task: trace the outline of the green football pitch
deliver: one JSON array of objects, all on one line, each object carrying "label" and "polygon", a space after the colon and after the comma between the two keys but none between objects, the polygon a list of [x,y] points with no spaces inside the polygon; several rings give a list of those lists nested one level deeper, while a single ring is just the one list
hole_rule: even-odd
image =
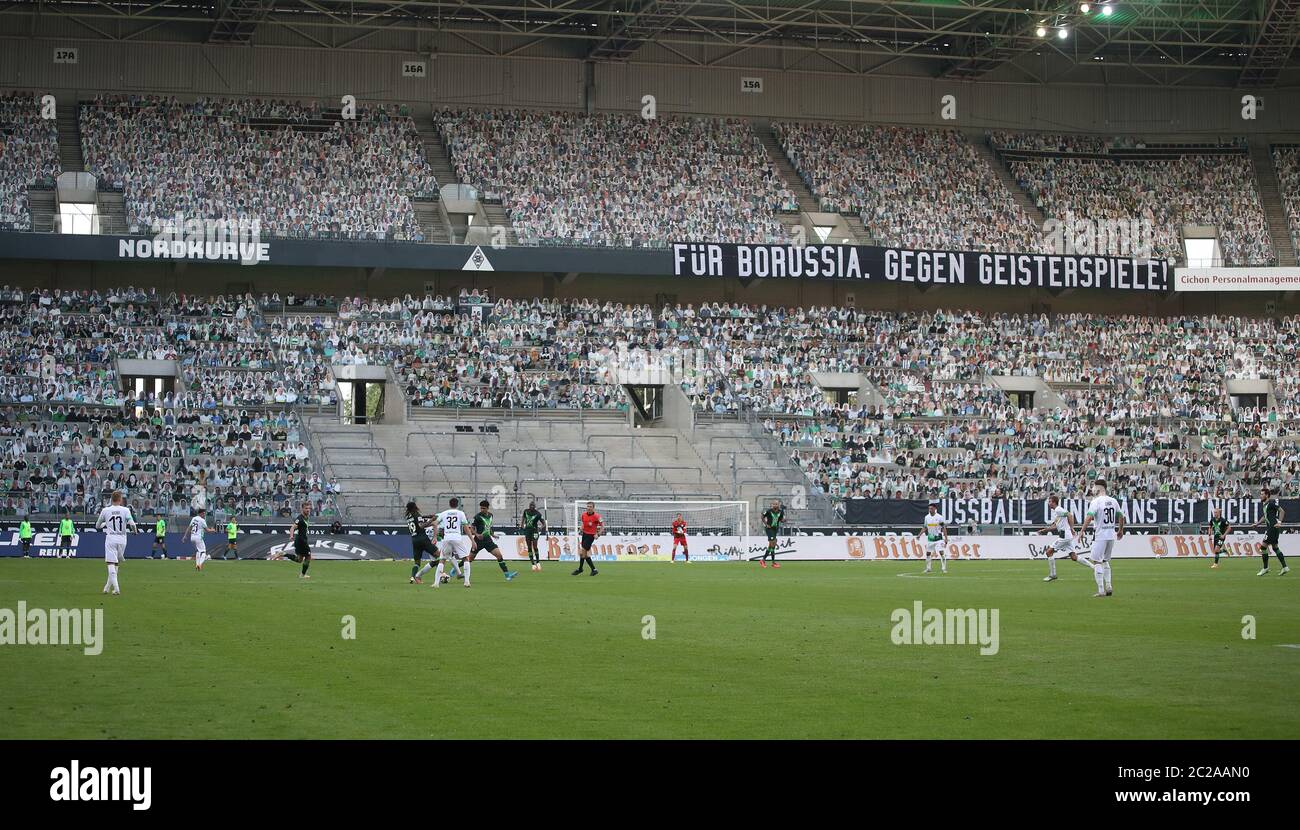
[{"label": "green football pitch", "polygon": [[[923,577],[917,562],[787,563],[777,572],[749,564],[604,564],[598,576],[570,577],[573,564],[552,562],[507,584],[493,563],[477,563],[470,590],[455,582],[438,589],[408,585],[409,564],[316,561],[306,582],[289,562],[211,562],[198,574],[189,562],[130,561],[121,571],[122,597],[102,596],[105,567],[98,561],[0,559],[0,608],[104,608],[103,654],[89,657],[77,646],[0,645],[0,738],[1292,738],[1300,737],[1300,575],[1255,577],[1259,559],[1235,559],[1212,571],[1205,560],[1116,561],[1114,598],[1094,599],[1091,571],[1064,561],[1057,582],[1043,583],[1044,562],[955,562],[948,576]],[[895,645],[895,609],[914,610],[917,600],[927,609],[997,609],[998,653],[982,656],[977,645]]]}]

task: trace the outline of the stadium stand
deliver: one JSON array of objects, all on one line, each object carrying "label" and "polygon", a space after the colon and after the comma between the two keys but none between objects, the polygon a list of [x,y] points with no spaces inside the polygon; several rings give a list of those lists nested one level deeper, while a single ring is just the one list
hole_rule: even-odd
[{"label": "stadium stand", "polygon": [[[11,444],[4,467],[4,514],[94,510],[115,486],[143,513],[179,516],[200,503],[243,516],[279,516],[302,496],[320,513],[391,519],[408,493],[504,492],[562,503],[600,492],[621,497],[743,498],[755,505],[804,487],[814,500],[805,517],[824,518],[827,503],[849,496],[1078,495],[1105,469],[1114,495],[1239,495],[1260,484],[1300,486],[1300,374],[1293,365],[1300,343],[1297,318],[893,311],[730,302],[643,304],[596,299],[410,294],[401,297],[242,292],[181,294],[134,288],[82,291],[5,288],[0,293],[0,421]],[[445,147],[453,179],[473,186],[523,245],[661,247],[674,241],[785,242],[800,204],[763,144],[784,155],[823,211],[854,215],[879,244],[921,248],[1039,252],[1048,242],[1000,162],[1044,216],[1143,217],[1154,229],[1154,255],[1181,259],[1183,224],[1214,225],[1228,265],[1277,262],[1247,145],[1240,139],[1159,144],[1132,137],[991,131],[979,147],[963,132],[915,127],[741,119],[504,109],[447,109],[418,121],[396,106],[362,106],[354,123],[315,102],[103,94],[79,105],[77,126],[87,170],[121,196],[127,230],[142,233],[176,219],[257,220],[270,237],[426,240],[412,201],[438,195],[428,147]],[[32,229],[28,189],[52,187],[61,169],[58,127],[39,116],[36,94],[0,96],[0,229]],[[382,367],[406,422],[340,426],[339,367]],[[669,372],[696,419],[690,428],[637,429],[623,376],[648,370]],[[1300,150],[1276,143],[1270,153],[1291,235],[1300,246]],[[132,387],[123,359],[174,364],[173,382],[159,388]],[[1005,379],[1032,380],[1040,391],[1031,407],[1007,394]],[[1257,382],[1259,401],[1234,397],[1232,381]],[[1263,454],[1278,460],[1266,473],[1252,462]]]},{"label": "stadium stand", "polygon": [[333,515],[335,487],[312,469],[296,413],[289,411],[217,411],[200,413],[163,406],[137,406],[133,401],[124,406],[0,406],[0,431],[8,447],[0,467],[5,515],[95,514],[106,502],[112,490],[121,490],[137,516],[189,517],[191,509],[204,507],[218,516],[285,518],[295,514],[298,501],[311,501],[316,515]]},{"label": "stadium stand", "polygon": [[[362,105],[354,122],[319,104],[262,99],[179,98],[141,94],[97,96],[80,104],[78,127],[85,164],[104,190],[120,193],[123,230],[139,234],[191,219],[249,224],[255,216],[264,237],[449,240],[453,220],[428,206],[440,187],[429,159],[446,151],[451,176],[477,189],[487,217],[506,223],[510,244],[658,248],[675,241],[785,242],[802,205],[768,154],[758,130],[770,133],[821,209],[857,218],[877,244],[931,249],[1045,252],[1052,245],[1036,217],[1142,218],[1151,225],[1154,256],[1182,259],[1183,225],[1215,226],[1226,264],[1268,265],[1278,261],[1245,140],[1154,143],[1141,138],[993,131],[984,136],[995,157],[957,130],[825,122],[763,121],[761,127],[739,118],[669,116],[645,119],[633,114],[472,108],[437,110],[423,127],[402,106]],[[36,95],[21,92],[0,99],[0,228],[31,229],[28,189],[51,187],[61,168],[57,122],[38,118]],[[1272,152],[1283,209],[1297,238],[1295,148],[1278,144]]]},{"label": "stadium stand", "polygon": [[973,148],[956,131],[853,124],[802,123],[783,121],[772,125],[783,149],[824,210],[856,214],[878,242],[882,245],[951,250],[1043,251],[1042,234]]},{"label": "stadium stand", "polygon": [[570,112],[535,112],[499,109],[446,111],[437,116],[440,130],[460,180],[477,188],[486,200],[505,204],[520,243],[534,245],[661,246],[677,241],[746,242],[786,241],[777,213],[799,208],[794,195],[777,174],[757,136],[746,122],[734,119],[669,117],[646,119],[624,114],[583,115]]},{"label": "stadium stand", "polygon": [[[68,510],[93,514],[113,488],[123,489],[139,515],[185,516],[196,506],[247,516],[288,516],[292,500],[308,499],[320,514],[333,514],[335,483],[322,478],[312,466],[300,427],[298,375],[278,361],[262,330],[259,303],[249,296],[178,296],[131,288],[97,292],[5,289],[0,292],[0,421],[10,445],[3,463],[5,514],[39,515]],[[125,389],[117,363],[125,359],[175,362],[179,372],[175,389],[163,392]]]},{"label": "stadium stand", "polygon": [[1284,211],[1295,249],[1300,251],[1300,146],[1290,145],[1280,145],[1272,148],[1272,154]]},{"label": "stadium stand", "polygon": [[1269,265],[1277,263],[1248,150],[1242,139],[1212,144],[1149,145],[1135,138],[1103,138],[994,132],[989,133],[990,144],[1006,159],[1015,178],[1047,218],[1086,217],[1094,221],[1139,219],[1151,228],[1151,256],[1183,260],[1182,239],[1183,225],[1212,226],[1217,230],[1225,265]]},{"label": "stadium stand", "polygon": [[81,107],[80,128],[87,169],[99,178],[100,186],[123,190],[129,231],[144,232],[181,220],[222,220],[233,224],[259,222],[262,236],[284,237],[423,240],[411,199],[436,195],[437,186],[413,120],[390,106],[359,106],[355,120],[343,120],[337,110],[282,101],[201,98],[190,103],[151,95],[101,95]]},{"label": "stadium stand", "polygon": [[[970,311],[890,312],[834,307],[785,308],[722,303],[651,306],[593,300],[498,299],[481,315],[469,296],[378,298],[276,295],[180,296],[136,289],[95,292],[4,289],[0,292],[0,403],[11,448],[4,461],[6,514],[93,509],[106,490],[125,486],[142,512],[178,515],[200,502],[243,515],[278,515],[302,495],[320,511],[389,519],[408,493],[498,492],[559,505],[596,493],[629,498],[744,498],[756,504],[802,485],[815,500],[806,515],[821,516],[828,498],[1080,494],[1103,470],[1118,495],[1237,496],[1262,483],[1300,486],[1300,377],[1291,358],[1300,348],[1300,319],[986,314]],[[406,405],[402,421],[349,429],[337,423],[335,366],[384,366]],[[645,429],[632,427],[620,371],[665,368],[695,410],[693,427]],[[132,357],[176,362],[176,388],[159,393],[123,390],[116,361]],[[1046,392],[1028,408],[1000,388],[1000,378],[1040,379]],[[817,380],[824,373],[849,374],[860,382],[854,396],[840,397]],[[1234,399],[1228,381],[1264,382],[1259,402]],[[1276,461],[1265,471],[1255,463],[1264,454]]]},{"label": "stadium stand", "polygon": [[58,129],[54,121],[40,118],[38,93],[16,92],[0,96],[0,230],[32,230],[28,188],[52,188],[61,171],[58,146]]}]

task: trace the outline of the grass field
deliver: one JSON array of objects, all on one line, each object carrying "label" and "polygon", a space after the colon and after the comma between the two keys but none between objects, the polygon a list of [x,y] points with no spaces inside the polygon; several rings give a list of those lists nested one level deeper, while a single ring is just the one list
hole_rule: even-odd
[{"label": "grass field", "polygon": [[[77,647],[0,645],[0,738],[804,738],[1300,738],[1300,647],[1300,588],[1298,576],[1255,578],[1259,560],[1229,560],[1212,572],[1205,561],[1117,561],[1114,598],[1094,600],[1091,572],[1065,561],[1060,581],[1046,584],[1041,562],[957,562],[946,577],[921,577],[919,563],[788,563],[778,572],[737,564],[605,564],[599,576],[570,577],[571,563],[552,563],[507,585],[495,567],[479,562],[471,590],[454,583],[437,590],[408,585],[409,563],[315,562],[310,583],[299,580],[293,563],[212,561],[200,575],[186,562],[131,561],[122,570],[122,597],[101,596],[105,567],[98,561],[1,559],[0,608],[104,607],[104,653],[88,657]],[[1000,620],[999,652],[983,657],[975,646],[894,645],[890,613],[918,600],[928,608],[997,608]],[[1242,616],[1256,617],[1257,639],[1242,639]],[[356,639],[342,638],[344,615],[356,617]],[[643,615],[655,617],[655,640],[643,639]]]}]

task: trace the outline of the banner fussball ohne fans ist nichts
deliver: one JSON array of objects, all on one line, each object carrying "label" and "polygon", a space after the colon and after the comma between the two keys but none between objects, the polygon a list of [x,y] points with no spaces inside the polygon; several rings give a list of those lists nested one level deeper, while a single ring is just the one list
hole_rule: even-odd
[{"label": "banner fussball ohne fans ist nichts", "polygon": [[[1184,525],[1207,525],[1216,508],[1233,527],[1241,527],[1260,521],[1263,514],[1262,502],[1253,498],[1223,499],[1119,498],[1118,502],[1127,524],[1131,526]],[[1050,512],[1046,499],[986,498],[946,498],[936,500],[938,511],[951,529],[968,529],[969,525],[1040,527],[1050,522]],[[872,525],[896,528],[910,526],[921,527],[930,502],[920,499],[879,499],[851,498],[845,500],[846,523],[850,525]],[[1091,499],[1087,497],[1061,498],[1060,506],[1070,513],[1076,524],[1081,524]],[[1300,500],[1281,499],[1280,503],[1287,517],[1300,517]]]}]

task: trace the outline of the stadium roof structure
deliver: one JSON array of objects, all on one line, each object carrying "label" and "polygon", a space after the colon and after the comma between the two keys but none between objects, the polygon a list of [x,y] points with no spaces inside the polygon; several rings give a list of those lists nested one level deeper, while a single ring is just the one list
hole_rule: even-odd
[{"label": "stadium roof structure", "polygon": [[0,23],[10,15],[74,20],[82,36],[119,40],[299,46],[343,50],[434,51],[508,57],[538,56],[728,68],[806,69],[824,72],[1040,83],[1116,83],[1263,88],[1300,81],[1299,0],[1097,0],[1089,4],[1063,0],[494,0],[487,2],[443,0],[0,0]]}]

